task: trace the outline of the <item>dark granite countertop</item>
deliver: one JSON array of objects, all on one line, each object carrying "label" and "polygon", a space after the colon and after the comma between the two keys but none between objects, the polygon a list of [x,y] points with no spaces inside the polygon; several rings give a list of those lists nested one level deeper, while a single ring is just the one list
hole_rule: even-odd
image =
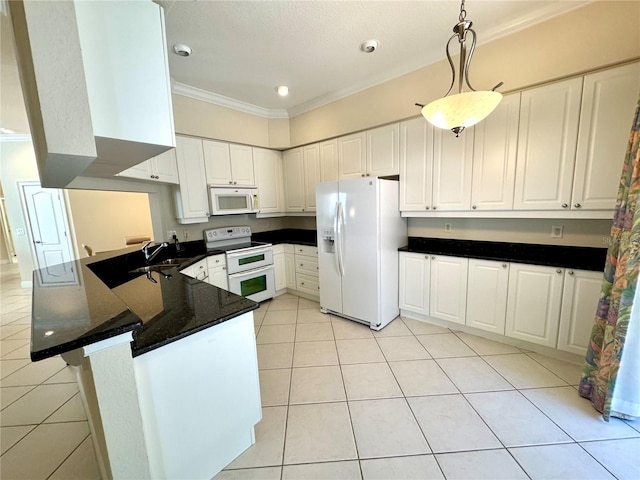
[{"label": "dark granite countertop", "polygon": [[478,241],[415,237],[409,237],[407,246],[400,248],[399,251],[430,254],[434,254],[531,264],[596,271],[604,271],[607,248],[546,245],[500,242]]},{"label": "dark granite countertop", "polygon": [[293,229],[281,229],[272,231],[254,233],[252,236],[252,240],[262,242],[266,242],[274,244],[280,244],[284,243],[317,246],[317,230]]},{"label": "dark granite countertop", "polygon": [[134,269],[145,264],[139,246],[107,253],[68,263],[75,273],[75,283],[42,284],[38,271],[34,272],[31,354],[32,360],[37,361],[133,330],[132,352],[134,356],[142,354],[257,308],[257,303],[214,286],[180,274],[179,270],[210,255],[223,253],[219,251],[207,251],[203,241],[184,242],[180,253],[172,245],[153,261],[181,257],[181,266],[166,269],[161,273],[151,272],[152,281],[143,273],[130,273]]}]

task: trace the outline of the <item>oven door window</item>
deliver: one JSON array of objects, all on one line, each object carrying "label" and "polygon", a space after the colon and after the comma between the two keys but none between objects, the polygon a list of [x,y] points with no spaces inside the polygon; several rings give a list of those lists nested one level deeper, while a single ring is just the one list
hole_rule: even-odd
[{"label": "oven door window", "polygon": [[240,294],[245,297],[257,293],[262,292],[267,290],[267,278],[266,273],[262,275],[246,279],[240,281]]},{"label": "oven door window", "polygon": [[238,265],[249,265],[256,262],[261,262],[265,260],[265,254],[257,254],[259,255],[254,255],[249,257],[239,258],[238,261]]},{"label": "oven door window", "polygon": [[218,207],[220,211],[233,210],[241,210],[249,208],[248,201],[248,197],[245,195],[217,195],[216,199]]}]

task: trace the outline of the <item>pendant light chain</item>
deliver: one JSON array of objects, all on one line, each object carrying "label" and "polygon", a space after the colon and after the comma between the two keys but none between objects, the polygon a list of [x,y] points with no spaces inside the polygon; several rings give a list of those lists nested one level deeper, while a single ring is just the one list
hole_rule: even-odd
[{"label": "pendant light chain", "polygon": [[465,9],[465,0],[462,0],[461,3],[459,18],[459,22],[464,22],[464,21],[466,17],[466,13],[467,13]]}]

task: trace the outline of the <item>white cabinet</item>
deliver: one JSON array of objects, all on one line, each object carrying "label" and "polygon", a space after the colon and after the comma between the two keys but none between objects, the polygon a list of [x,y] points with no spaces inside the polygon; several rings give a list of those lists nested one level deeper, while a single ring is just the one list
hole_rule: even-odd
[{"label": "white cabinet", "polygon": [[514,208],[521,210],[569,210],[571,202],[571,193],[576,151],[582,84],[582,78],[575,78],[522,92],[518,143]]},{"label": "white cabinet", "polygon": [[337,181],[338,179],[338,143],[336,139],[332,139],[319,144],[320,168],[320,182]]},{"label": "white cabinet", "polygon": [[159,155],[123,171],[117,174],[119,176],[139,179],[171,184],[179,184],[176,160],[176,152],[173,148]]},{"label": "white cabinet", "polygon": [[619,183],[640,86],[640,62],[584,76],[584,81],[574,178],[571,209],[599,209],[612,210],[615,206]]},{"label": "white cabinet", "polygon": [[564,272],[562,268],[511,263],[509,277],[507,311],[507,317],[504,335],[549,347],[555,348],[557,343],[559,321],[562,298]]},{"label": "white cabinet", "polygon": [[308,295],[314,298],[319,298],[319,283],[318,254],[317,247],[301,245],[294,245],[295,253],[295,271],[296,285],[295,289]]},{"label": "white cabinet", "polygon": [[304,173],[302,149],[300,147],[283,152],[283,163],[285,194],[285,211],[290,212],[300,212],[304,211]]},{"label": "white cabinet", "polygon": [[338,148],[338,157],[339,179],[356,178],[361,177],[366,170],[366,136],[364,131],[357,133],[337,138]]},{"label": "white cabinet", "polygon": [[290,244],[284,244],[285,267],[286,275],[286,288],[291,289],[296,289],[296,278],[295,259],[294,246]]},{"label": "white cabinet", "polygon": [[428,316],[429,312],[430,259],[429,255],[405,252],[399,253],[399,306],[401,310],[405,310]]},{"label": "white cabinet", "polygon": [[207,184],[217,186],[255,186],[255,180],[252,151],[252,147],[210,140],[203,140],[204,160],[205,164]]},{"label": "white cabinet", "polygon": [[437,318],[465,325],[466,302],[468,267],[468,259],[466,258],[432,255],[431,259],[429,307],[431,317]]},{"label": "white cabinet", "polygon": [[190,277],[195,278],[202,281],[208,281],[208,268],[206,259],[202,259],[196,263],[185,268],[180,271],[181,273]]},{"label": "white cabinet", "polygon": [[400,122],[400,199],[400,211],[427,211],[431,209],[432,203],[433,139],[434,131],[433,126],[422,117]]},{"label": "white cabinet", "polygon": [[178,223],[184,224],[193,223],[207,223],[209,214],[209,206],[203,152],[202,139],[176,136],[176,153],[179,181],[179,185],[174,188]]},{"label": "white cabinet", "polygon": [[435,129],[434,138],[433,169],[433,210],[453,211],[470,209],[472,172],[474,131],[470,129],[464,132],[464,134],[457,138],[450,130]]},{"label": "white cabinet", "polygon": [[505,262],[474,259],[469,259],[468,270],[467,302],[466,313],[466,325],[501,335],[504,335],[507,303],[507,293],[509,277],[509,264]]},{"label": "white cabinet", "polygon": [[603,274],[599,272],[576,270],[569,269],[565,272],[557,347],[557,349],[585,356],[600,296]]},{"label": "white cabinet", "polygon": [[303,147],[303,161],[304,183],[304,211],[316,211],[316,186],[320,179],[320,169],[319,144],[314,144]]},{"label": "white cabinet", "polygon": [[472,185],[471,191],[472,197],[471,202],[473,210],[485,211],[490,210],[511,210],[513,206],[516,162],[516,152],[518,136],[518,124],[520,105],[520,93],[505,96],[497,108],[484,120],[474,127],[474,143]]},{"label": "white cabinet", "polygon": [[362,172],[368,176],[391,176],[399,174],[399,123],[384,126],[366,131],[366,172]]},{"label": "white cabinet", "polygon": [[223,289],[228,290],[228,279],[226,267],[226,258],[224,254],[209,256],[206,259],[208,275],[206,282]]},{"label": "white cabinet", "polygon": [[284,187],[282,161],[282,154],[278,151],[259,148],[253,148],[253,157],[258,191],[259,207],[260,213],[278,213],[284,211]]},{"label": "white cabinet", "polygon": [[276,292],[284,291],[287,287],[286,266],[284,248],[284,244],[273,245],[274,278],[275,276],[275,288]]}]

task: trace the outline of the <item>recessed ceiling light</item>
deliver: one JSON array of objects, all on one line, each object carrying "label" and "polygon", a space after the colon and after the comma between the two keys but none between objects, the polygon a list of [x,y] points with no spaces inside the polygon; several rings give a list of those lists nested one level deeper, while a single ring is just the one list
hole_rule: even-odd
[{"label": "recessed ceiling light", "polygon": [[183,57],[187,57],[191,55],[192,51],[192,50],[189,46],[182,44],[174,44],[173,49],[174,53],[178,55]]},{"label": "recessed ceiling light", "polygon": [[283,85],[275,87],[277,92],[279,96],[287,96],[289,92],[289,90],[288,86],[284,85]]},{"label": "recessed ceiling light", "polygon": [[376,50],[379,45],[379,41],[371,39],[360,44],[360,50],[365,53],[372,53]]}]

